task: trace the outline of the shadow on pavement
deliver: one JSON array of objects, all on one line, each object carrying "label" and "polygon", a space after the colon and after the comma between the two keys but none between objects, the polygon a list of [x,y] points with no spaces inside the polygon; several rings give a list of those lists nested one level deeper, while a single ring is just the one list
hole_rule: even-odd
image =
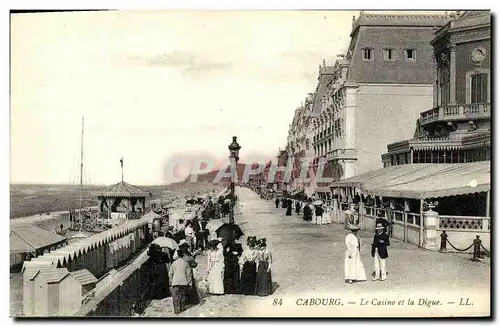
[{"label": "shadow on pavement", "polygon": [[279,283],[275,282],[271,283],[273,284],[272,287],[272,294],[274,294],[279,287]]}]

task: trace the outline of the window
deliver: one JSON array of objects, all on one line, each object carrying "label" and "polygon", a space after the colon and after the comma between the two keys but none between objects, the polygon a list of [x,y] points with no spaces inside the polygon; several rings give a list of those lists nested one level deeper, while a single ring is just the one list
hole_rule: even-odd
[{"label": "window", "polygon": [[440,67],[439,93],[440,91],[439,97],[440,95],[440,105],[444,106],[448,104],[450,101],[450,74],[449,70],[447,66],[444,65]]},{"label": "window", "polygon": [[412,49],[406,49],[405,52],[405,59],[411,61],[415,61],[416,59],[416,50]]},{"label": "window", "polygon": [[385,61],[391,61],[395,60],[395,50],[393,49],[384,49],[383,52],[383,57]]},{"label": "window", "polygon": [[373,53],[372,49],[366,48],[364,49],[362,49],[363,59],[364,60],[372,60],[373,58]]},{"label": "window", "polygon": [[488,92],[488,74],[482,73],[476,74],[471,76],[471,103],[481,103],[488,102],[487,98]]}]

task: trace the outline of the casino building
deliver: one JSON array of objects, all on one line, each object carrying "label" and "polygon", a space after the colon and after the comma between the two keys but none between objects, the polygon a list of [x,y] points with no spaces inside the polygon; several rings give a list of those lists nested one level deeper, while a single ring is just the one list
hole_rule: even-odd
[{"label": "casino building", "polygon": [[490,11],[468,11],[458,15],[437,31],[431,42],[436,65],[433,98],[433,106],[419,113],[413,137],[387,145],[387,153],[382,155],[383,167],[413,163],[462,163],[491,160],[491,31],[490,27],[491,23]]}]

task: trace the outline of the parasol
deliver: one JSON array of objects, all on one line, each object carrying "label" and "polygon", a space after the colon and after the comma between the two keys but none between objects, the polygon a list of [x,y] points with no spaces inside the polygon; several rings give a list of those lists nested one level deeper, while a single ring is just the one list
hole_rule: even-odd
[{"label": "parasol", "polygon": [[227,241],[238,240],[241,236],[245,235],[244,234],[239,226],[233,223],[226,223],[222,225],[215,231],[218,237],[221,237]]},{"label": "parasol", "polygon": [[323,203],[323,201],[319,200],[317,200],[313,202],[313,205],[322,205]]},{"label": "parasol", "polygon": [[220,219],[215,219],[217,220],[211,220],[207,222],[206,227],[210,232],[214,232],[215,231],[225,223]]},{"label": "parasol", "polygon": [[174,240],[170,238],[164,237],[159,237],[155,239],[154,238],[153,244],[156,244],[161,247],[166,247],[175,250],[179,248],[177,242]]}]

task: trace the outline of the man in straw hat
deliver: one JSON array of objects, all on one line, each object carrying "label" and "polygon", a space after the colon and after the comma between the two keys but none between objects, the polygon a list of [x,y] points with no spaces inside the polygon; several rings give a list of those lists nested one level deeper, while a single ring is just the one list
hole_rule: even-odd
[{"label": "man in straw hat", "polygon": [[348,226],[350,233],[346,235],[345,242],[346,247],[345,258],[345,281],[350,284],[354,283],[352,282],[366,281],[366,275],[364,267],[361,258],[360,254],[361,248],[361,241],[358,232],[361,228],[357,225],[354,225],[349,223]]},{"label": "man in straw hat", "polygon": [[376,223],[374,239],[373,240],[371,253],[374,260],[374,268],[375,272],[373,280],[375,281],[378,280],[385,281],[387,278],[386,264],[386,260],[388,256],[387,246],[390,246],[390,242],[389,237],[386,233],[386,228],[382,222],[378,222]]}]

